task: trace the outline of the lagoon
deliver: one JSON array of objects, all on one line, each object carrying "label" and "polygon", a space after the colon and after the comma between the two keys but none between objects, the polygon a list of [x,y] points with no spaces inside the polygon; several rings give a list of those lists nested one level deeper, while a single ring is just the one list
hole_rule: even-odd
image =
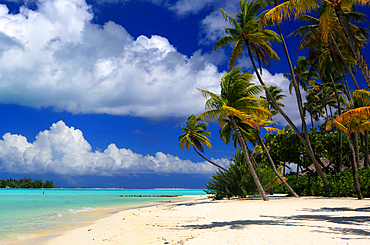
[{"label": "lagoon", "polygon": [[161,196],[205,195],[205,192],[201,190],[179,189],[61,189],[57,188],[55,189],[0,189],[0,244],[15,240],[19,238],[31,236],[37,234],[48,232],[65,227],[76,227],[82,223],[96,220],[109,215],[113,213],[134,207],[154,205],[163,202],[168,202],[175,200],[171,197],[157,197]]}]

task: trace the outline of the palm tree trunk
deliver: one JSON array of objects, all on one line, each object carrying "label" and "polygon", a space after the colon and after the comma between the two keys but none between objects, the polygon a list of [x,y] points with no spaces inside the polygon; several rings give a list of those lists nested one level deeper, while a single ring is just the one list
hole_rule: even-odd
[{"label": "palm tree trunk", "polygon": [[355,156],[355,152],[351,138],[351,134],[348,134],[349,142],[349,146],[351,150],[352,154],[352,171],[354,183],[354,186],[358,199],[364,199],[364,197],[362,195],[359,183],[357,171],[357,166]]},{"label": "palm tree trunk", "polygon": [[339,163],[338,164],[339,172],[341,172],[342,171],[343,153],[342,154],[343,148],[343,135],[341,131],[339,130],[338,129],[339,133],[340,147]]},{"label": "palm tree trunk", "polygon": [[[284,49],[289,66],[291,75],[292,77],[293,84],[295,91],[298,107],[301,119],[303,132],[304,132],[307,143],[310,148],[311,152],[312,150],[306,123],[305,120],[305,114],[304,116],[302,97],[299,88],[299,86],[294,73],[294,70],[289,54],[285,40],[279,25],[279,23],[276,23],[279,34],[280,38],[281,38]],[[279,5],[278,4],[276,0],[275,1],[275,6]]]},{"label": "palm tree trunk", "polygon": [[[258,164],[253,156],[251,156],[251,160],[255,167],[257,168],[258,166]],[[245,145],[249,153],[249,149],[247,143],[247,142],[245,142]]]},{"label": "palm tree trunk", "polygon": [[364,157],[364,167],[367,168],[368,168],[369,164],[368,159],[369,161],[368,156],[368,151],[366,151],[366,148],[369,146],[366,146],[366,140],[365,142],[366,134],[365,136],[361,134],[360,135],[361,145],[363,149]]},{"label": "palm tree trunk", "polygon": [[260,75],[256,66],[252,55],[250,49],[248,45],[246,45],[252,64],[257,75],[257,77],[262,86],[264,86],[264,87],[266,94],[270,99],[279,112],[284,118],[292,128],[300,139],[312,161],[313,162],[317,172],[322,179],[324,184],[327,191],[330,191],[330,186],[313,152],[307,142],[293,122],[290,119],[281,108],[268,90]]},{"label": "palm tree trunk", "polygon": [[230,116],[230,119],[234,128],[235,131],[238,137],[239,142],[241,147],[242,147],[243,153],[245,157],[250,171],[260,194],[264,201],[268,201],[267,195],[266,194],[262,186],[254,169],[250,159],[249,156],[247,149],[246,149],[244,140],[238,126],[237,125],[233,116]]},{"label": "palm tree trunk", "polygon": [[365,144],[364,155],[365,153],[364,166],[365,168],[369,168],[369,155],[368,148],[369,150],[368,137],[368,132],[366,129],[365,134]]},{"label": "palm tree trunk", "polygon": [[275,174],[280,180],[288,189],[296,198],[300,198],[299,197],[296,193],[291,187],[282,177],[278,172],[274,163],[271,157],[267,148],[262,139],[258,130],[256,130],[256,133],[258,137],[258,141],[259,140],[264,151],[267,155],[270,163]]},{"label": "palm tree trunk", "polygon": [[[340,98],[337,90],[335,84],[334,80],[332,76],[331,72],[329,72],[330,78],[335,94],[337,100],[338,112],[339,116],[341,115],[341,111]],[[339,135],[340,140],[340,144],[339,157],[339,161],[341,165],[342,159],[342,139],[341,135],[342,137],[341,131],[339,131],[340,137]],[[341,166],[339,166],[340,168],[338,169],[341,169]]]},{"label": "palm tree trunk", "polygon": [[352,51],[359,67],[365,79],[365,80],[369,87],[370,87],[370,70],[368,65],[359,46],[354,34],[351,28],[348,20],[346,16],[345,16],[340,4],[342,4],[338,1],[334,4],[332,4],[332,6],[335,11],[341,25],[349,42]]},{"label": "palm tree trunk", "polygon": [[357,168],[359,165],[360,160],[359,153],[359,148],[358,139],[358,135],[359,134],[355,133],[355,144],[356,156]]},{"label": "palm tree trunk", "polygon": [[300,165],[298,162],[297,167],[296,180],[296,185],[300,184],[299,183],[299,169]]},{"label": "palm tree trunk", "polygon": [[315,127],[314,126],[313,122],[313,118],[311,114],[310,113],[311,124],[311,128]]},{"label": "palm tree trunk", "polygon": [[330,37],[331,38],[333,43],[334,43],[335,48],[339,56],[347,71],[350,75],[353,82],[357,90],[358,88],[359,90],[359,87],[352,71],[349,67],[348,63],[346,59],[344,57],[335,40],[331,34]]},{"label": "palm tree trunk", "polygon": [[213,165],[225,171],[226,173],[228,170],[217,164],[211,161],[205,157],[200,153],[196,150],[196,147],[193,147],[196,153],[204,159]]}]

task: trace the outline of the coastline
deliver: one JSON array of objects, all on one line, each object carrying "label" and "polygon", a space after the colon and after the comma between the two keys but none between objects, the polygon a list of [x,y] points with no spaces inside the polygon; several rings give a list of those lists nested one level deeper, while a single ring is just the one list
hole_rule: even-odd
[{"label": "coastline", "polygon": [[355,245],[370,244],[370,199],[358,200],[354,198],[333,198],[307,197],[295,198],[291,197],[271,196],[269,201],[265,202],[257,198],[232,199],[215,201],[205,196],[194,196],[185,201],[166,203],[149,207],[132,209],[121,211],[82,227],[71,230],[66,230],[48,237],[41,237],[19,241],[11,244],[69,245],[82,244],[182,244],[190,245],[203,244],[254,244],[326,244],[348,244]]},{"label": "coastline", "polygon": [[197,199],[198,195],[178,195],[180,196],[165,197],[166,201],[160,201],[158,200],[145,203],[124,205],[124,206],[105,207],[103,208],[93,209],[87,212],[80,213],[80,215],[86,216],[89,218],[83,217],[80,218],[83,219],[77,222],[68,223],[53,229],[45,230],[41,230],[36,232],[32,232],[24,233],[26,235],[21,236],[14,240],[0,242],[0,244],[18,245],[37,244],[48,244],[48,241],[65,233],[87,226],[91,225],[98,221],[109,217],[118,213],[133,210],[138,210],[171,203],[177,203],[189,200]]}]

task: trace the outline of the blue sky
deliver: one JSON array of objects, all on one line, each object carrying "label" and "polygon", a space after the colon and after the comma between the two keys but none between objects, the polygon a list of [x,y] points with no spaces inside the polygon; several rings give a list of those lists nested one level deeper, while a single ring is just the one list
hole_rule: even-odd
[{"label": "blue sky", "polygon": [[[217,52],[212,51],[215,42],[223,35],[226,25],[221,16],[220,7],[233,15],[238,11],[238,1],[204,0],[56,0],[23,1],[12,0],[0,4],[0,133],[0,178],[16,178],[29,177],[53,180],[58,187],[113,187],[136,188],[178,187],[202,188],[216,168],[200,158],[194,151],[184,151],[179,148],[178,136],[182,133],[180,129],[189,115],[203,113],[205,101],[196,87],[219,93],[219,80],[227,70],[229,49],[225,48]],[[206,149],[206,156],[225,166],[235,149],[231,146],[227,146],[219,139],[217,123],[210,123],[212,149]],[[266,84],[278,86],[286,91],[288,82],[283,76],[288,70],[281,46],[274,46],[282,60],[263,72]],[[285,110],[299,126],[299,120],[293,96],[285,99]],[[299,38],[287,38],[292,58],[296,57]],[[288,22],[283,25],[285,36],[297,27],[296,23]],[[244,56],[238,63],[246,70],[251,69],[249,58]],[[287,124],[277,117],[280,127]],[[365,83],[359,78],[363,88]]]}]

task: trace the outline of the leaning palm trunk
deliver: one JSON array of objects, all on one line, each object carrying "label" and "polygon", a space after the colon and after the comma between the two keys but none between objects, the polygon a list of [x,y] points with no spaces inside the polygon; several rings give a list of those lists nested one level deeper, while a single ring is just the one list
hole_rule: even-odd
[{"label": "leaning palm trunk", "polygon": [[[289,66],[292,79],[293,83],[293,88],[294,86],[297,102],[299,111],[301,119],[302,124],[302,128],[304,132],[307,143],[311,150],[312,152],[312,149],[310,141],[304,114],[302,99],[301,93],[300,92],[298,83],[295,77],[294,70],[288,51],[284,37],[280,28],[279,23],[277,23],[277,27],[279,34],[280,38],[281,38],[284,49]],[[275,0],[275,6],[277,6],[277,1]]]},{"label": "leaning palm trunk", "polygon": [[[368,152],[365,153],[366,149],[367,150],[366,148],[368,148],[368,145],[367,145],[363,135],[361,134],[360,133],[361,145],[364,150],[364,154],[365,154],[364,158],[364,166],[365,168],[369,168],[368,153]],[[367,132],[369,131],[365,131],[365,133]],[[365,137],[366,139],[366,134]]]},{"label": "leaning palm trunk", "polygon": [[[306,143],[309,148],[309,149],[305,146],[308,152],[310,151],[312,153],[314,160],[312,158],[310,154],[310,152],[309,154],[314,163],[315,168],[318,173],[323,180],[324,183],[327,190],[330,190],[330,186],[321,170],[319,163],[315,164],[315,160],[317,163],[316,157],[314,155],[309,137],[309,135],[305,119],[303,108],[302,96],[301,95],[298,84],[295,77],[294,70],[289,54],[287,46],[284,37],[280,28],[279,23],[276,24],[284,49],[289,66],[295,92],[300,115],[302,124],[302,128],[304,132],[306,140]],[[276,7],[278,5],[277,1],[275,0],[274,2]],[[297,132],[298,137],[298,130],[293,129]],[[313,121],[312,123],[312,128],[313,126]],[[304,141],[301,142],[305,145],[306,144],[302,142]],[[292,128],[294,128],[293,125]],[[312,116],[311,119],[312,121]],[[319,173],[321,172],[322,174]]]},{"label": "leaning palm trunk", "polygon": [[[252,163],[253,163],[256,168],[258,167],[258,163],[256,161],[254,157],[250,157]],[[245,145],[249,153],[249,149],[247,145],[247,142],[245,142]]]},{"label": "leaning palm trunk", "polygon": [[344,63],[345,68],[350,75],[353,82],[357,90],[359,87],[352,71],[349,67],[347,60],[344,58],[343,54],[339,48],[333,36],[331,34],[330,37],[338,54],[342,62],[343,65]]},{"label": "leaning palm trunk", "polygon": [[301,141],[307,151],[308,154],[314,164],[315,167],[317,172],[322,179],[324,184],[327,191],[330,191],[330,186],[314,154],[309,145],[298,129],[295,125],[285,113],[277,103],[276,101],[268,90],[259,73],[249,47],[250,46],[246,45],[251,61],[259,81],[264,88],[266,92],[266,94],[270,99],[279,112],[293,129]]},{"label": "leaning palm trunk", "polygon": [[342,9],[340,5],[340,0],[339,3],[337,3],[333,5],[332,6],[335,11],[341,25],[344,31],[350,45],[352,51],[359,67],[365,79],[365,80],[369,87],[370,87],[370,70],[356,39],[352,30],[349,24],[349,22]]},{"label": "leaning palm trunk", "polygon": [[267,155],[270,163],[275,174],[279,179],[288,189],[296,198],[300,198],[299,197],[296,193],[291,187],[282,177],[278,172],[274,163],[271,157],[267,148],[262,139],[258,130],[256,130],[256,133],[263,149]]},{"label": "leaning palm trunk", "polygon": [[226,173],[228,170],[217,164],[211,161],[205,157],[200,153],[196,150],[196,147],[193,147],[196,153],[204,159],[213,165],[225,171]]},{"label": "leaning palm trunk", "polygon": [[359,167],[360,160],[359,151],[358,136],[357,132],[356,134],[355,132],[355,143],[356,159],[357,167]]},{"label": "leaning palm trunk", "polygon": [[260,194],[264,201],[268,201],[267,195],[266,194],[262,186],[254,169],[250,159],[249,156],[247,149],[246,149],[244,140],[238,126],[237,125],[233,116],[230,116],[230,119],[232,123],[234,129],[238,137],[239,142],[248,165],[250,171]]},{"label": "leaning palm trunk", "polygon": [[363,195],[362,195],[358,178],[357,169],[356,159],[355,156],[355,152],[351,138],[351,134],[348,134],[349,142],[349,146],[351,150],[352,154],[352,171],[354,183],[355,190],[357,195],[358,199],[364,199]]},{"label": "leaning palm trunk", "polygon": [[368,157],[369,155],[368,148],[369,150],[368,146],[369,148],[368,139],[369,139],[368,136],[368,130],[365,130],[364,135],[365,147],[363,147],[364,152],[363,152],[365,156],[364,157],[364,166],[367,168],[369,168],[369,157]]},{"label": "leaning palm trunk", "polygon": [[[338,110],[339,116],[342,114],[341,111],[340,98],[337,90],[335,84],[334,80],[331,73],[329,71],[330,78],[335,94],[337,101]],[[340,145],[339,156],[339,169],[341,169],[342,159],[343,159],[342,154],[342,134],[340,130],[339,132]]]}]

